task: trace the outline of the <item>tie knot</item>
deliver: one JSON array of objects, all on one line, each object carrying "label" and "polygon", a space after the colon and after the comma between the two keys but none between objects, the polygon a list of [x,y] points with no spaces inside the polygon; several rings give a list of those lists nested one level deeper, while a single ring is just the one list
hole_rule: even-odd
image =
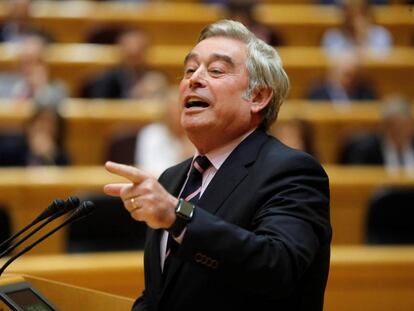
[{"label": "tie knot", "polygon": [[211,163],[207,157],[205,156],[201,156],[199,155],[194,159],[193,166],[198,172],[202,174],[211,164]]}]

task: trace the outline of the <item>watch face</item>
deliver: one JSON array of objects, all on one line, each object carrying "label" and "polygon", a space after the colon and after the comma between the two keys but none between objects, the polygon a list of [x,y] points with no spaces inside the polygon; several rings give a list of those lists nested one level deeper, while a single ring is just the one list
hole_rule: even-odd
[{"label": "watch face", "polygon": [[183,218],[187,219],[191,218],[194,208],[192,204],[183,200],[182,200],[179,205],[178,209],[177,210],[177,215]]}]

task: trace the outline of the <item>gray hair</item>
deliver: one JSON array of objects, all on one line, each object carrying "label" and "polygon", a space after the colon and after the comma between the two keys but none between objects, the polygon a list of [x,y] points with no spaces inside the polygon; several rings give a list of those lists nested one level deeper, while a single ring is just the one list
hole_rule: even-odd
[{"label": "gray hair", "polygon": [[273,94],[267,106],[261,112],[263,119],[261,126],[267,131],[277,118],[280,107],[282,103],[287,95],[289,88],[289,80],[287,75],[283,68],[281,60],[276,50],[272,47],[259,39],[242,24],[238,22],[230,20],[222,20],[209,25],[202,30],[198,39],[198,42],[211,37],[226,37],[238,40],[246,44],[247,52],[247,57],[246,66],[249,76],[249,85],[244,96],[250,98],[256,88],[269,87],[273,90]]}]

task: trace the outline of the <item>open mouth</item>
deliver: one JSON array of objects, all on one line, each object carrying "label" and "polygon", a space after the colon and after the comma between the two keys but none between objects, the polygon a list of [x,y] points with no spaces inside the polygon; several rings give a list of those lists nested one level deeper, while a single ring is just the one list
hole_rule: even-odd
[{"label": "open mouth", "polygon": [[197,100],[189,100],[185,105],[186,108],[190,108],[197,107],[202,108],[206,108],[210,105],[208,103],[203,101]]}]

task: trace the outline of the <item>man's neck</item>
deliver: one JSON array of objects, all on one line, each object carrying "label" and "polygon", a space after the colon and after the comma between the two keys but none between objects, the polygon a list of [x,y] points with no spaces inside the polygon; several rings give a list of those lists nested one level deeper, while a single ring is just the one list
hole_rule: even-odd
[{"label": "man's neck", "polygon": [[206,135],[206,132],[202,133],[202,136],[192,133],[187,133],[190,140],[196,148],[199,153],[203,155],[225,147],[226,146],[233,143],[234,141],[238,141],[241,138],[247,137],[251,133],[258,127],[254,126],[243,131],[237,134],[230,136],[225,133],[218,137],[215,135]]}]

